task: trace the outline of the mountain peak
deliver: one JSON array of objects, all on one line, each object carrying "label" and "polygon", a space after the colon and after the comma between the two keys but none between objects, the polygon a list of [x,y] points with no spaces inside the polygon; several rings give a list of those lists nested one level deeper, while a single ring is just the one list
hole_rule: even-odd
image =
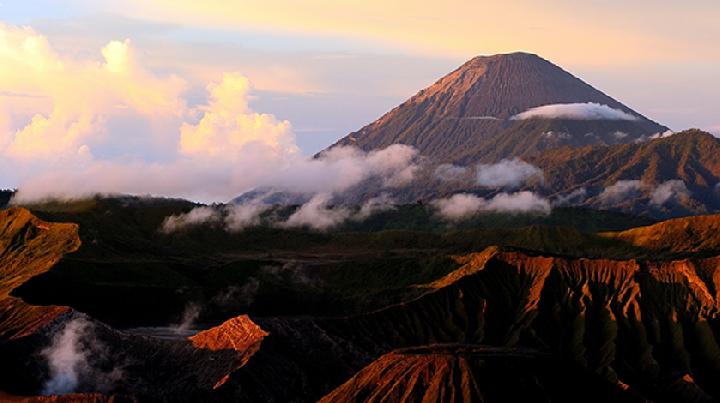
[{"label": "mountain peak", "polygon": [[[636,112],[542,57],[531,53],[518,52],[487,56],[478,56],[468,61],[372,123],[340,140],[337,144],[352,144],[367,150],[386,147],[396,143],[412,145],[424,155],[439,161],[465,163],[519,156],[550,148],[572,145],[631,143],[667,129]],[[572,109],[569,117],[547,117],[525,120],[515,118],[520,114],[531,109],[549,105]],[[612,112],[627,119],[618,119],[591,117],[576,118],[577,112],[591,109]]]}]

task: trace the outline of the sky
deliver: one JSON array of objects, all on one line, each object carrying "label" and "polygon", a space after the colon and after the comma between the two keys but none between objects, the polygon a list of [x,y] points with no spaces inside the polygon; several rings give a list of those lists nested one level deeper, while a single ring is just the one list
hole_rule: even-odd
[{"label": "sky", "polygon": [[[718,48],[720,3],[713,0],[679,2],[635,1],[455,1],[298,0],[190,1],[180,0],[36,1],[0,0],[0,152],[3,158],[0,186],[37,188],[58,182],[50,173],[66,171],[87,173],[67,186],[80,186],[101,174],[130,184],[138,179],[128,172],[158,172],[157,182],[166,183],[170,177],[192,177],[184,186],[165,189],[168,194],[188,196],[190,187],[221,176],[218,171],[238,170],[238,156],[258,141],[285,165],[314,153],[368,123],[474,56],[521,51],[539,54],[639,112],[675,130],[696,127],[720,133],[720,52]],[[235,173],[236,178],[219,180],[217,187],[233,185],[231,192],[254,186],[247,173]],[[270,157],[260,165],[239,165],[252,172],[279,162]],[[224,192],[210,192],[201,199],[230,196]],[[117,189],[137,191],[152,189],[151,184],[138,190],[128,184]],[[198,174],[196,167],[209,166]]]}]

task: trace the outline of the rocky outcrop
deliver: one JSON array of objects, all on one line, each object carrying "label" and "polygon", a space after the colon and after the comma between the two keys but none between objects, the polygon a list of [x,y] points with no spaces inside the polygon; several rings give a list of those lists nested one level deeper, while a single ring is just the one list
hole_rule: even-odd
[{"label": "rocky outcrop", "polygon": [[20,299],[12,296],[11,292],[28,280],[47,271],[65,255],[78,249],[80,245],[77,224],[51,223],[40,220],[24,208],[10,208],[0,212],[0,341],[18,338],[28,335],[49,324],[60,315],[67,312],[70,308],[54,306],[33,306],[26,304]]}]

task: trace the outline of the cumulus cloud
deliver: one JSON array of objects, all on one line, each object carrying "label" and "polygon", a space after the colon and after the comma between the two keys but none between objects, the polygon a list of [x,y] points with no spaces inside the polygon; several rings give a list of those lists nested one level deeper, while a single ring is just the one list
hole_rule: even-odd
[{"label": "cumulus cloud", "polygon": [[637,197],[641,191],[642,185],[640,180],[620,180],[604,189],[602,193],[598,197],[599,201],[604,204],[615,204],[623,201],[628,198]]},{"label": "cumulus cloud", "polygon": [[512,159],[506,159],[494,164],[479,164],[477,167],[477,183],[482,186],[489,187],[507,187],[511,188],[518,187],[532,180],[538,180],[542,181],[543,177],[542,170],[531,164],[525,162],[517,158]]},{"label": "cumulus cloud", "polygon": [[501,193],[490,199],[485,199],[472,194],[459,193],[447,198],[436,199],[430,204],[437,209],[437,212],[442,218],[453,221],[461,220],[482,212],[522,213],[533,212],[547,214],[551,211],[550,203],[545,199],[532,192],[526,191],[512,193]]},{"label": "cumulus cloud", "polygon": [[330,207],[331,195],[323,193],[314,196],[308,202],[304,204],[296,211],[284,222],[279,225],[286,228],[301,227],[310,228],[318,230],[326,230],[331,228],[340,224],[350,217],[351,211],[344,207],[338,206]]},{"label": "cumulus cloud", "polygon": [[54,395],[70,393],[83,389],[107,391],[122,377],[123,373],[120,366],[115,365],[109,370],[101,370],[96,363],[107,355],[106,346],[96,339],[92,324],[82,317],[78,317],[65,324],[53,337],[49,346],[42,350],[41,355],[46,360],[49,371],[49,379],[45,382],[42,393],[46,395]]},{"label": "cumulus cloud", "polygon": [[248,106],[248,100],[251,89],[250,81],[245,77],[237,73],[226,74],[220,83],[213,83],[208,86],[209,102],[204,108],[204,115],[197,124],[183,123],[180,129],[180,149],[183,153],[224,158],[242,152],[246,145],[255,142],[266,145],[274,152],[293,154],[298,151],[288,121],[278,121],[273,115],[255,112]]},{"label": "cumulus cloud", "polygon": [[258,112],[251,108],[252,84],[240,73],[227,73],[207,87],[207,100],[194,105],[187,101],[186,82],[172,75],[157,77],[144,67],[140,52],[136,52],[129,40],[109,42],[94,58],[66,57],[54,51],[46,38],[29,29],[0,25],[0,85],[6,93],[24,95],[0,98],[0,143],[0,182],[19,188],[16,203],[46,198],[75,198],[108,193],[148,194],[189,198],[198,201],[225,201],[251,189],[265,186],[287,191],[301,191],[309,194],[341,192],[372,177],[387,187],[402,186],[413,180],[417,169],[415,148],[403,145],[394,146],[366,153],[354,147],[335,147],[319,158],[308,158],[300,155],[290,123],[271,114]]},{"label": "cumulus cloud", "polygon": [[533,108],[519,114],[513,116],[510,120],[543,119],[557,119],[580,120],[638,120],[638,117],[620,110],[612,108],[603,104],[590,102],[586,103],[551,104]]},{"label": "cumulus cloud", "polygon": [[[185,106],[181,94],[185,89],[185,83],[177,77],[171,76],[158,78],[149,73],[140,66],[129,40],[109,42],[101,51],[99,59],[79,60],[64,57],[55,52],[46,38],[27,27],[17,27],[0,24],[0,88],[9,93],[28,95],[23,97],[5,97],[0,103],[0,112],[5,130],[0,135],[0,149],[4,157],[23,162],[41,159],[46,164],[51,162],[60,163],[80,152],[92,152],[107,134],[107,128],[130,116],[142,123],[154,122],[159,126],[176,119],[184,112]],[[164,141],[148,134],[125,131],[125,141],[135,141],[147,147]]]},{"label": "cumulus cloud", "polygon": [[670,180],[660,184],[657,188],[655,188],[651,194],[650,203],[657,206],[661,206],[669,201],[679,199],[677,198],[689,197],[690,193],[685,184],[682,180]]}]

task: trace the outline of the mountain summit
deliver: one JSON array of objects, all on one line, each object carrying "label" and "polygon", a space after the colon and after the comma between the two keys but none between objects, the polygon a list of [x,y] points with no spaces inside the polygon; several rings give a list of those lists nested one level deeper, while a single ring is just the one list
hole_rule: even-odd
[{"label": "mountain summit", "polygon": [[550,62],[534,54],[513,53],[500,55],[475,57],[427,88],[418,93],[374,122],[340,140],[336,145],[355,145],[366,150],[385,147],[397,143],[413,145],[423,154],[441,162],[451,162],[465,164],[481,161],[491,161],[514,156],[527,156],[544,150],[568,145],[573,146],[632,143],[666,131],[666,127],[650,120]]}]

